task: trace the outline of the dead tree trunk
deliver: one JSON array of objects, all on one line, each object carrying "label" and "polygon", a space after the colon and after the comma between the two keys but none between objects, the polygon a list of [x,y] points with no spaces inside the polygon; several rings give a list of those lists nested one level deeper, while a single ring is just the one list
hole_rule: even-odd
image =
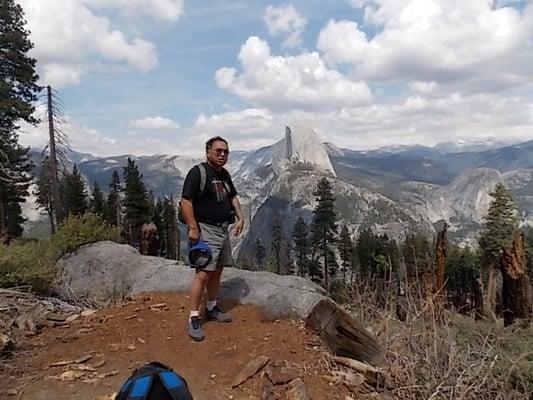
[{"label": "dead tree trunk", "polygon": [[474,315],[476,320],[482,319],[484,312],[484,307],[483,288],[482,283],[483,281],[481,277],[476,277],[473,273],[472,278],[472,291],[473,299],[472,299]]},{"label": "dead tree trunk", "polygon": [[503,253],[500,258],[500,264],[503,277],[503,285],[502,289],[504,326],[511,325],[517,319],[523,319],[529,322],[532,310],[531,299],[530,295],[531,291],[529,279],[527,274],[526,265],[525,245],[523,233],[516,235],[510,247],[506,249],[503,249]]},{"label": "dead tree trunk", "polygon": [[489,271],[485,296],[485,312],[486,316],[494,320],[498,319],[497,318],[497,308],[499,280],[499,271],[495,268],[492,264],[489,268]]},{"label": "dead tree trunk", "polygon": [[434,291],[433,296],[435,304],[436,315],[440,317],[444,308],[446,294],[445,281],[445,269],[447,246],[447,224],[444,224],[442,231],[438,232],[436,247],[436,270]]},{"label": "dead tree trunk", "polygon": [[[398,319],[403,322],[407,320],[408,307],[406,297],[406,284],[407,274],[405,262],[403,256],[401,256],[396,270],[397,288],[396,314]],[[398,254],[401,254],[400,250]]]},{"label": "dead tree trunk", "polygon": [[56,148],[54,122],[54,117],[52,101],[52,91],[50,86],[47,86],[48,113],[49,133],[50,168],[50,175],[52,194],[53,202],[52,207],[56,217],[56,226],[59,226],[63,220],[64,216],[60,198],[58,168],[58,160]]},{"label": "dead tree trunk", "polygon": [[146,223],[142,226],[141,230],[140,253],[144,255],[154,256],[158,256],[158,241],[157,239],[158,235],[157,228],[154,223]]}]

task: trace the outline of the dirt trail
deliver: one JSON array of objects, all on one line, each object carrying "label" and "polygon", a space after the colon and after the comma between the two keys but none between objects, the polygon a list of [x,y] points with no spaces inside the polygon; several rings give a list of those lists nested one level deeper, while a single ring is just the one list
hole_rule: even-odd
[{"label": "dirt trail", "polygon": [[[328,374],[327,356],[316,337],[304,328],[302,322],[284,321],[264,322],[259,311],[253,307],[239,306],[232,309],[233,322],[229,324],[210,322],[204,325],[206,339],[202,342],[193,342],[187,337],[185,324],[188,314],[188,298],[179,294],[152,294],[139,296],[133,301],[99,311],[88,317],[80,317],[66,327],[50,328],[31,338],[26,348],[14,358],[3,360],[0,364],[0,393],[10,393],[3,398],[18,399],[64,399],[91,400],[114,393],[135,367],[147,361],[158,360],[172,367],[186,379],[196,400],[212,399],[260,399],[268,378],[260,372],[237,388],[231,388],[231,381],[248,362],[262,355],[268,356],[272,363],[286,361],[292,365],[306,385],[313,399],[345,399],[349,392],[345,386],[334,386],[319,375]],[[87,354],[92,357],[83,363],[51,367],[50,364],[76,359]],[[273,390],[279,395],[285,391],[287,385],[278,385]]]}]

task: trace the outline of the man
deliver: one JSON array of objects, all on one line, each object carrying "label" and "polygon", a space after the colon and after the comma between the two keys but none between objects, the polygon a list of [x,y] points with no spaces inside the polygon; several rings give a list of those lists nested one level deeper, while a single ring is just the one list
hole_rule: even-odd
[{"label": "man", "polygon": [[[194,244],[201,240],[207,244],[211,252],[211,262],[203,267],[197,267],[190,291],[190,315],[188,325],[188,332],[192,339],[199,341],[204,340],[204,334],[200,322],[199,309],[203,293],[207,288],[207,299],[206,320],[214,320],[220,322],[230,322],[231,318],[227,313],[223,312],[217,304],[217,297],[222,272],[224,267],[232,263],[229,235],[229,225],[236,219],[234,230],[235,237],[242,233],[244,221],[239,200],[229,173],[224,167],[227,162],[229,154],[228,142],[220,136],[209,139],[206,143],[206,162],[192,168],[187,175],[183,188],[181,204],[183,217],[188,227],[188,237],[190,244]],[[200,187],[203,182],[206,187]]]}]

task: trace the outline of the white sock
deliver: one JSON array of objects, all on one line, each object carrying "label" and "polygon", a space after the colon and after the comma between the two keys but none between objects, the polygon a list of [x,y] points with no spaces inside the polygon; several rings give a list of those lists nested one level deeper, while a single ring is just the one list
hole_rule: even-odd
[{"label": "white sock", "polygon": [[190,313],[190,319],[192,319],[192,317],[199,317],[199,311],[197,310],[193,311],[195,310],[191,310]]},{"label": "white sock", "polygon": [[217,304],[217,300],[216,299],[212,301],[207,301],[207,305],[206,306],[208,311],[214,310],[213,309],[216,305]]}]

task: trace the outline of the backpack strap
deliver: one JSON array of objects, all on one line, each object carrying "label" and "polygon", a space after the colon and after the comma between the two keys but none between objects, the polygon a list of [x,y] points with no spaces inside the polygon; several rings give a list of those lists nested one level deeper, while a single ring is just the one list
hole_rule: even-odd
[{"label": "backpack strap", "polygon": [[168,393],[172,398],[172,400],[193,400],[193,399],[188,389],[186,381],[182,378],[175,372],[172,370],[168,371],[163,371],[159,372],[159,376],[160,380],[164,386]]},{"label": "backpack strap", "polygon": [[200,184],[199,188],[198,197],[202,196],[203,193],[206,187],[207,181],[207,174],[205,166],[202,162],[198,166],[200,174]]}]

